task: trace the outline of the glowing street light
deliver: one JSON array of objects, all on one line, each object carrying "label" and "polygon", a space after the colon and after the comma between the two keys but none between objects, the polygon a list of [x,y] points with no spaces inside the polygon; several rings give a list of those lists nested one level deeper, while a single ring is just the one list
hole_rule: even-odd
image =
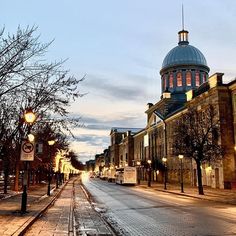
[{"label": "glowing street light", "polygon": [[55,140],[49,140],[48,143],[49,146],[51,146],[55,144]]},{"label": "glowing street light", "polygon": [[163,157],[162,160],[164,164],[164,188],[166,191],[167,187],[167,166],[166,161],[167,163],[167,158],[165,157]]},{"label": "glowing street light", "polygon": [[52,176],[52,162],[51,158],[52,160],[51,151],[51,147],[55,144],[55,140],[48,140],[49,150],[49,156],[50,160],[49,161],[49,167],[48,180],[48,184],[47,195],[50,196],[50,187]]},{"label": "glowing street light", "polygon": [[[23,184],[23,188],[21,204],[21,213],[26,213],[27,205],[27,194],[28,176],[28,161],[24,161],[24,169]],[[31,126],[32,126],[36,119],[36,115],[35,114],[32,110],[33,109],[29,108],[25,110],[23,116],[23,122],[27,124],[29,126],[28,128],[28,132],[27,134],[29,142],[33,142],[35,136],[29,133],[30,131]]]},{"label": "glowing street light", "polygon": [[148,187],[151,187],[151,165],[152,161],[151,160],[147,160],[148,166]]},{"label": "glowing street light", "polygon": [[29,142],[34,142],[35,138],[35,136],[34,135],[30,133],[30,134],[27,135],[28,137]]},{"label": "glowing street light", "polygon": [[24,115],[24,122],[28,124],[32,124],[34,123],[36,119],[36,115],[35,114],[32,110],[30,107],[29,109],[25,110],[23,117]]},{"label": "glowing street light", "polygon": [[183,182],[183,160],[184,156],[180,154],[181,155],[178,155],[180,162],[180,181],[181,189],[181,193],[184,193]]},{"label": "glowing street light", "polygon": [[137,168],[137,176],[138,178],[137,179],[139,185],[140,183],[140,168],[141,162],[139,161],[136,162]]}]

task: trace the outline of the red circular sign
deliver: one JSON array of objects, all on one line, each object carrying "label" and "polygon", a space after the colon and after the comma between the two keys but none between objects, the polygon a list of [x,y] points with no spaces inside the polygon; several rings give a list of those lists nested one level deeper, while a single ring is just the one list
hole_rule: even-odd
[{"label": "red circular sign", "polygon": [[22,146],[22,150],[26,153],[31,153],[34,149],[34,145],[33,144],[29,142],[25,142]]}]

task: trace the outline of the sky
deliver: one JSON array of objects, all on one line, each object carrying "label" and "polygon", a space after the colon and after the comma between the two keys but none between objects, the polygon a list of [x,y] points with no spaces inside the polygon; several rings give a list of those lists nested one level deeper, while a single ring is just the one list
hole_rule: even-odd
[{"label": "sky", "polygon": [[145,128],[146,122],[145,111],[149,102],[156,103],[160,98],[160,71],[164,57],[173,47],[177,46],[178,40],[177,33],[182,29],[181,16],[181,8],[184,3],[185,29],[189,31],[189,43],[196,47],[205,55],[210,71],[210,75],[219,72],[224,73],[224,81],[228,82],[236,77],[235,55],[236,51],[236,0],[206,0],[202,1],[190,0],[90,0],[42,0],[38,1],[26,0],[13,0],[5,1],[1,0],[0,27],[4,27],[7,32],[14,33],[19,25],[23,28],[27,26],[39,26],[37,31],[42,42],[47,42],[54,40],[47,53],[48,62],[68,58],[64,65],[76,78],[81,78],[86,75],[85,80],[79,85],[81,93],[86,93],[86,95],[74,102],[69,109],[73,117],[80,117],[84,127],[73,130],[76,137],[71,143],[71,147],[79,156],[80,161],[84,162],[89,159],[93,159],[96,153],[101,153],[110,143],[109,135],[111,127]]}]

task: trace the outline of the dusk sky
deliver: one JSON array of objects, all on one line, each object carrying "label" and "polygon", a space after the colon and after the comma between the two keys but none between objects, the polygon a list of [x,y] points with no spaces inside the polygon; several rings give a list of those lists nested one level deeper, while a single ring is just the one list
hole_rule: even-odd
[{"label": "dusk sky", "polygon": [[143,128],[146,124],[145,110],[148,102],[156,103],[160,97],[160,71],[163,59],[170,50],[178,44],[177,32],[182,29],[181,22],[181,8],[183,2],[185,15],[185,29],[189,31],[189,43],[198,48],[206,57],[211,75],[218,71],[224,73],[225,82],[229,81],[236,77],[235,55],[236,51],[236,0],[206,0],[202,1],[188,0],[165,0],[83,0],[43,0],[37,1],[27,0],[21,1],[15,0],[13,1],[1,1],[1,9],[0,22],[7,32],[14,33],[19,25],[23,28],[27,26],[38,26],[37,33],[41,35],[40,40],[45,43],[55,39],[47,52],[48,62],[68,58],[65,64],[65,68],[78,78],[83,77],[86,73],[86,79],[80,84],[82,93],[88,94],[78,100],[70,107],[73,117],[81,117],[85,127],[74,130],[77,140],[73,140],[72,147],[78,154],[82,162],[94,157],[95,153],[99,153],[108,147],[110,141],[109,134],[111,127],[128,127]]}]

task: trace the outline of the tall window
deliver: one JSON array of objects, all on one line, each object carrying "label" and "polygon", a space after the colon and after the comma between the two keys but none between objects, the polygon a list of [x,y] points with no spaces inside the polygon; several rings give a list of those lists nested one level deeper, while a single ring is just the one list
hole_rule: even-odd
[{"label": "tall window", "polygon": [[195,73],[195,82],[196,86],[199,86],[200,84],[200,78],[199,73],[197,70]]},{"label": "tall window", "polygon": [[166,81],[167,83],[166,75],[163,75],[163,90],[165,90],[167,85],[167,84]]},{"label": "tall window", "polygon": [[206,82],[206,73],[203,73],[202,77],[203,75],[203,83]]},{"label": "tall window", "polygon": [[179,72],[177,74],[177,85],[178,87],[182,86],[182,74],[183,73]]},{"label": "tall window", "polygon": [[188,71],[186,73],[186,84],[187,86],[191,86],[192,84],[192,78],[191,73],[192,72]]},{"label": "tall window", "polygon": [[169,80],[169,87],[172,88],[173,88],[173,73],[170,73]]}]

